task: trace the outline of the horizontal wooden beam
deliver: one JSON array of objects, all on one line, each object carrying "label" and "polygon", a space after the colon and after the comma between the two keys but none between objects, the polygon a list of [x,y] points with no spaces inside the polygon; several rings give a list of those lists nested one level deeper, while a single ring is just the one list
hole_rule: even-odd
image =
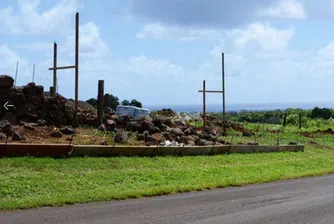
[{"label": "horizontal wooden beam", "polygon": [[[67,69],[72,69],[77,67],[74,65],[72,66],[67,66],[57,67],[56,70]],[[54,68],[49,68],[49,70],[54,70]]]},{"label": "horizontal wooden beam", "polygon": [[204,90],[199,90],[199,92],[213,93],[223,93],[223,91],[212,90],[208,90],[202,91]]}]

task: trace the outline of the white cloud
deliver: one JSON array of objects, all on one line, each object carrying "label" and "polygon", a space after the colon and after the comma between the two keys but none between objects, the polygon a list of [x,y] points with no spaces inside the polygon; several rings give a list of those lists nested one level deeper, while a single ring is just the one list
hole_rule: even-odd
[{"label": "white cloud", "polygon": [[290,28],[291,29],[282,29],[280,30],[273,27],[268,24],[258,23],[253,23],[248,26],[246,30],[242,30],[240,29],[232,31],[226,35],[233,37],[235,46],[238,50],[250,47],[254,50],[259,49],[268,52],[272,52],[283,51],[287,49],[288,43],[294,34],[294,30]]},{"label": "white cloud", "polygon": [[281,0],[274,5],[267,8],[259,13],[259,16],[266,16],[285,19],[283,18],[292,19],[303,19],[307,17],[307,14],[304,7],[303,3],[297,0]]},{"label": "white cloud", "polygon": [[142,27],[140,32],[135,36],[140,39],[147,39],[151,38],[158,39],[177,39],[181,41],[192,41],[200,39],[217,39],[221,37],[221,33],[218,31],[214,29],[199,29],[185,28],[187,29],[177,26],[167,26],[162,24],[156,23],[149,23],[151,24],[147,24]]},{"label": "white cloud", "polygon": [[167,60],[161,59],[151,59],[146,57],[142,55],[135,57],[131,57],[130,59],[125,61],[121,63],[120,70],[122,70],[122,72],[129,73],[136,75],[141,74],[144,76],[150,76],[161,77],[166,75],[166,72],[169,76],[169,78],[174,78],[170,76],[172,75],[178,77],[181,73],[182,75],[183,69],[181,66],[174,64]]},{"label": "white cloud", "polygon": [[31,81],[32,75],[32,64],[25,58],[20,56],[6,45],[0,45],[0,59],[1,63],[0,68],[0,74],[5,74],[11,76],[15,79],[16,66],[18,60],[19,64],[17,85],[20,85],[25,84]]},{"label": "white cloud", "polygon": [[[111,51],[107,42],[101,38],[100,27],[98,26],[94,23],[90,22],[80,26],[79,31],[80,56],[83,57],[99,57],[103,58],[107,55],[111,55]],[[75,44],[74,35],[70,35],[67,39],[62,48],[63,49],[71,55],[73,55]]]},{"label": "white cloud", "polygon": [[49,34],[55,32],[61,32],[67,29],[71,25],[69,24],[74,24],[73,16],[78,7],[78,0],[61,0],[51,8],[47,10],[40,12],[40,0],[18,0],[18,7],[9,6],[0,10],[0,31],[3,33],[7,33],[18,34],[22,33],[35,34]]}]

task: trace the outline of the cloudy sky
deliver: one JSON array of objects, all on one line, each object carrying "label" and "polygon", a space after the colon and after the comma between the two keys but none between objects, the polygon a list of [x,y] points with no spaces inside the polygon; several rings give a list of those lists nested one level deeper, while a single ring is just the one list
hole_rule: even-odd
[{"label": "cloudy sky", "polygon": [[[221,53],[225,52],[226,98],[228,103],[334,102],[334,31],[333,27],[334,9],[334,0],[315,1],[311,0],[170,0],[103,0],[99,1],[83,0],[0,0],[0,73],[14,76],[17,60],[19,64],[17,85],[22,85],[32,80],[32,67],[36,64],[35,83],[44,85],[47,90],[52,83],[52,72],[47,69],[52,66],[53,46],[55,40],[58,44],[58,65],[62,66],[74,64],[74,31],[75,13],[80,11],[80,71],[79,98],[83,100],[97,96],[97,84],[99,79],[105,79],[105,91],[118,96],[121,100],[135,98],[147,105],[158,104],[200,104],[202,97],[198,91],[202,86],[202,80],[206,80],[208,89],[221,90]],[[74,70],[63,70],[58,72],[59,92],[66,97],[74,97]],[[212,94],[208,96],[208,103],[221,103],[220,96]]]}]

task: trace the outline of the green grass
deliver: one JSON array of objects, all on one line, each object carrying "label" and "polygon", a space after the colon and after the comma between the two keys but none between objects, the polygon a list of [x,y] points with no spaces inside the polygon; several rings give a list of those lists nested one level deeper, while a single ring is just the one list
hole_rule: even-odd
[{"label": "green grass", "polygon": [[[262,144],[276,144],[278,136],[280,143],[286,144],[292,141],[306,145],[305,152],[298,152],[251,154],[239,154],[208,156],[180,157],[156,157],[148,158],[128,157],[106,158],[78,158],[62,159],[40,158],[10,158],[0,159],[0,210],[6,210],[30,208],[44,206],[54,206],[95,201],[105,201],[119,199],[133,198],[215,188],[218,187],[235,186],[308,176],[324,175],[334,173],[334,135],[325,135],[315,134],[310,137],[303,136],[298,132],[313,131],[320,129],[325,130],[329,127],[298,129],[294,127],[283,127],[279,125],[266,125],[259,128],[257,124],[246,124],[246,128],[259,131],[256,137],[242,137],[241,133],[231,131],[227,137],[220,137],[230,142],[233,134],[233,144],[240,142],[245,143],[255,140]],[[265,132],[266,128],[274,130],[281,130],[280,134]],[[94,132],[96,136],[105,134],[101,132]]]},{"label": "green grass", "polygon": [[78,158],[62,159],[40,158],[9,158],[0,160],[0,210],[22,209],[43,206],[54,206],[95,201],[104,201],[116,199],[137,198],[143,196],[147,196],[214,188],[219,187],[234,186],[307,176],[320,175],[334,173],[334,151],[325,149],[306,148],[305,152],[294,153],[238,154],[211,156],[181,157],[160,157],[146,158],[130,157],[108,158]]}]

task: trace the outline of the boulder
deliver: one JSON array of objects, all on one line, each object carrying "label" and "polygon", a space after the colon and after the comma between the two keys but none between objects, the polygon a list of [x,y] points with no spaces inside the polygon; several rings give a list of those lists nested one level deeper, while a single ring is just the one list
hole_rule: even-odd
[{"label": "boulder", "polygon": [[54,131],[49,135],[55,138],[61,138],[63,135],[60,131],[56,130]]},{"label": "boulder", "polygon": [[105,123],[106,128],[110,131],[114,131],[116,127],[116,122],[110,119],[107,119]]},{"label": "boulder", "polygon": [[175,125],[182,127],[187,126],[187,123],[185,121],[181,120],[177,120],[173,123],[175,123]]},{"label": "boulder", "polygon": [[165,129],[167,125],[169,127],[173,126],[172,125],[172,121],[169,118],[162,116],[159,115],[155,117],[154,116],[152,120],[153,124],[161,130]]},{"label": "boulder", "polygon": [[152,134],[152,140],[155,144],[159,144],[163,138],[163,135],[160,133],[154,133],[156,134]]},{"label": "boulder", "polygon": [[196,143],[200,138],[200,137],[196,135],[192,135],[191,137],[193,138]]},{"label": "boulder", "polygon": [[159,130],[158,128],[154,126],[153,122],[150,121],[145,119],[146,120],[137,120],[128,122],[125,129],[128,131],[143,133],[144,131],[148,131],[151,134],[157,133]]},{"label": "boulder", "polygon": [[202,139],[204,139],[208,141],[216,141],[217,137],[213,135],[206,133],[202,133],[199,137]]},{"label": "boulder", "polygon": [[194,128],[190,127],[188,128],[184,131],[185,136],[186,135],[192,135],[196,134],[196,132]]},{"label": "boulder", "polygon": [[182,136],[181,138],[181,142],[185,143],[183,144],[191,145],[195,145],[195,141],[196,141],[194,137],[187,135],[189,136]]},{"label": "boulder", "polygon": [[6,75],[0,75],[0,88],[4,89],[8,89],[12,88],[14,83],[14,79],[10,76]]},{"label": "boulder", "polygon": [[136,121],[130,121],[132,122],[128,122],[125,129],[128,131],[135,132],[139,132],[141,129],[141,123],[140,123]]},{"label": "boulder", "polygon": [[172,117],[176,116],[176,114],[173,110],[169,109],[163,109],[159,111],[153,111],[151,112],[151,116],[161,116],[168,117]]},{"label": "boulder", "polygon": [[22,90],[24,94],[28,101],[33,102],[33,96],[37,95],[36,94],[36,90],[37,90],[36,86],[34,82],[31,82],[26,85],[22,87],[24,88]]},{"label": "boulder", "polygon": [[13,127],[12,124],[11,124],[6,120],[0,120],[0,132],[1,132],[8,136],[12,135],[13,131]]},{"label": "boulder", "polygon": [[31,130],[35,130],[35,127],[30,123],[26,123],[22,126],[26,129]]},{"label": "boulder", "polygon": [[24,132],[23,129],[20,129],[16,131],[15,130],[12,137],[13,141],[21,141],[25,140]]},{"label": "boulder", "polygon": [[106,131],[104,132],[108,131],[108,130],[105,125],[106,124],[101,124],[98,128],[98,130],[102,131]]},{"label": "boulder", "polygon": [[128,132],[124,131],[120,132],[117,132],[115,137],[114,138],[115,143],[117,143],[124,144],[128,142]]},{"label": "boulder", "polygon": [[60,131],[62,134],[69,135],[74,134],[74,132],[75,132],[73,127],[71,126],[65,126],[61,128],[60,127]]},{"label": "boulder", "polygon": [[151,134],[157,133],[160,130],[153,124],[154,123],[148,120],[144,120],[141,124],[141,131],[147,131]]},{"label": "boulder", "polygon": [[10,93],[11,103],[16,106],[18,105],[22,105],[27,103],[27,100],[22,90],[22,87],[13,87],[10,89]]},{"label": "boulder", "polygon": [[206,142],[206,140],[204,139],[200,139],[194,143],[196,143],[196,145],[200,146],[204,146]]},{"label": "boulder", "polygon": [[39,126],[46,126],[47,124],[46,120],[41,119],[37,120],[38,127]]},{"label": "boulder", "polygon": [[176,136],[180,136],[184,135],[184,134],[180,128],[171,128],[169,131],[169,133]]},{"label": "boulder", "polygon": [[203,133],[211,135],[217,135],[217,133],[215,129],[205,127],[202,133]]}]

